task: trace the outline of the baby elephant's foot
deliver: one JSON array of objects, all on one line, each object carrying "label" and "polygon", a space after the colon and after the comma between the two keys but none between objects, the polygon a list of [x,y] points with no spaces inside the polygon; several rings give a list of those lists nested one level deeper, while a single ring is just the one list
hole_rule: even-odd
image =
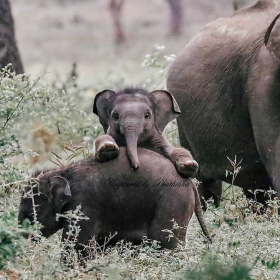
[{"label": "baby elephant's foot", "polygon": [[195,160],[191,159],[190,160],[182,161],[180,161],[176,162],[177,168],[177,169],[180,174],[181,175],[185,177],[194,177],[196,174],[198,170],[198,164]]},{"label": "baby elephant's foot", "polygon": [[96,156],[97,158],[100,162],[104,162],[112,159],[118,156],[119,152],[119,148],[117,144],[113,142],[108,141],[103,143],[99,146],[98,147],[96,152]]}]

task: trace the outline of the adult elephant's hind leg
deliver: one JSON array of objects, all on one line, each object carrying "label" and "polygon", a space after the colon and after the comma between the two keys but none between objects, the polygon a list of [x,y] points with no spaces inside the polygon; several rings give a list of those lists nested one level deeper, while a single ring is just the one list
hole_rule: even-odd
[{"label": "adult elephant's hind leg", "polygon": [[[204,179],[201,184],[200,184],[198,189],[199,191],[200,197],[203,197],[204,199],[201,199],[202,208],[206,210],[206,205],[205,200],[207,201],[209,199],[213,197],[215,206],[219,208],[222,194],[222,181],[213,179]],[[184,129],[184,122],[182,116],[179,116],[177,120],[180,143],[183,147],[192,152],[192,149],[190,144],[187,138],[187,134],[185,130]],[[199,176],[200,171],[198,171],[198,180],[201,175]],[[203,162],[198,162],[198,163],[203,165]]]},{"label": "adult elephant's hind leg", "polygon": [[210,179],[206,180],[202,180],[202,182],[199,186],[198,190],[199,190],[200,197],[204,197],[201,200],[202,207],[205,211],[206,208],[206,205],[205,201],[206,201],[212,198],[214,199],[214,203],[215,207],[219,207],[220,205],[222,193],[222,181],[213,179]]},{"label": "adult elephant's hind leg", "polygon": [[245,195],[249,202],[249,205],[250,209],[257,213],[261,214],[265,212],[268,207],[268,203],[270,199],[271,200],[275,199],[276,195],[277,194],[270,193],[269,194],[268,189],[262,188],[263,189],[253,190],[243,189]]}]

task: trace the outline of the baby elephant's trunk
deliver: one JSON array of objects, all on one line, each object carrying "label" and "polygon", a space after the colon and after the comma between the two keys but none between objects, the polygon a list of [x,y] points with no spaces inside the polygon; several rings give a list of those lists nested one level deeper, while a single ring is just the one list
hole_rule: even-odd
[{"label": "baby elephant's trunk", "polygon": [[127,131],[126,130],[125,135],[127,147],[128,156],[131,163],[131,167],[134,169],[138,169],[140,165],[138,156],[137,149],[138,138],[139,136],[137,132],[133,132]]}]

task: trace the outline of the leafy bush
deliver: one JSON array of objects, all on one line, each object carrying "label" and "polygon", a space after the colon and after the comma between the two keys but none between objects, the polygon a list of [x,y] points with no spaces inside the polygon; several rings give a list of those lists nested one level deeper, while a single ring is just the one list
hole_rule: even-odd
[{"label": "leafy bush", "polygon": [[27,220],[20,226],[18,224],[17,219],[15,214],[11,213],[6,213],[0,216],[0,270],[4,269],[8,262],[12,262],[15,261],[16,256],[20,256],[23,253],[24,247],[26,244],[26,240],[23,236],[32,233],[32,231]]},{"label": "leafy bush", "polygon": [[[44,81],[39,78],[33,80],[30,76],[22,75],[16,75],[7,68],[0,71],[0,89],[1,93],[0,104],[0,162],[3,167],[0,171],[0,183],[5,184],[25,178],[22,170],[24,166],[17,168],[12,163],[12,159],[16,156],[36,156],[35,152],[25,147],[31,144],[23,139],[30,140],[33,136],[32,131],[35,124],[54,135],[58,135],[58,142],[62,145],[71,140],[71,142],[79,141],[80,143],[85,136],[93,140],[101,131],[101,127],[98,123],[93,121],[93,116],[86,113],[80,104],[86,103],[81,102],[83,90],[77,88],[75,81],[75,73],[73,69],[65,82],[55,82],[52,87],[48,86]],[[25,164],[26,158],[22,158]]]},{"label": "leafy bush", "polygon": [[248,266],[240,262],[236,262],[236,263],[230,266],[226,265],[219,261],[217,256],[209,256],[203,260],[202,265],[202,269],[198,271],[191,270],[184,273],[182,279],[191,280],[253,280],[248,273],[252,270]]}]

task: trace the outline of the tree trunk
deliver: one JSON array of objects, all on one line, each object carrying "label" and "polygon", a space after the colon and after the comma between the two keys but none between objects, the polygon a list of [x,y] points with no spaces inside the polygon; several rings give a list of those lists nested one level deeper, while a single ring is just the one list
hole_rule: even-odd
[{"label": "tree trunk", "polygon": [[12,65],[10,68],[18,74],[24,73],[23,67],[17,45],[15,37],[14,23],[11,11],[10,1],[6,0],[1,0],[0,3],[0,69],[11,63]]},{"label": "tree trunk", "polygon": [[170,8],[170,22],[171,34],[175,36],[181,35],[182,31],[183,17],[183,9],[182,0],[167,0],[168,3]]},{"label": "tree trunk", "polygon": [[111,13],[113,21],[114,30],[115,36],[115,40],[116,44],[121,44],[125,42],[126,40],[125,33],[124,35],[123,27],[121,21],[121,15],[124,2],[124,0],[110,0],[109,9]]}]

